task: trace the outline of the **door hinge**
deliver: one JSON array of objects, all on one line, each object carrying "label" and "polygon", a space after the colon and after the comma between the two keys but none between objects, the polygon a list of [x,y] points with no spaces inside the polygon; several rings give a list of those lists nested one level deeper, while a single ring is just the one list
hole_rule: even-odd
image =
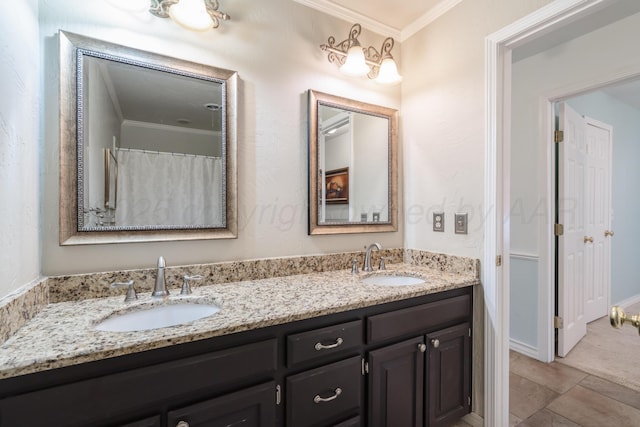
[{"label": "door hinge", "polygon": [[281,403],[281,387],[278,383],[278,385],[276,385],[276,405],[280,405]]},{"label": "door hinge", "polygon": [[369,373],[369,369],[368,364],[363,357],[361,360],[361,372],[363,376]]},{"label": "door hinge", "polygon": [[554,235],[557,236],[562,236],[564,233],[564,229],[563,224],[554,224]]},{"label": "door hinge", "polygon": [[471,406],[471,398],[469,395],[467,401],[468,399],[468,405]]},{"label": "door hinge", "polygon": [[558,316],[554,316],[554,328],[557,329],[563,329],[563,320],[562,318]]},{"label": "door hinge", "polygon": [[470,327],[468,330],[468,336],[471,337],[472,337],[472,331]]},{"label": "door hinge", "polygon": [[555,143],[559,143],[564,141],[564,132],[559,130],[555,130],[557,131],[554,131],[554,141]]},{"label": "door hinge", "polygon": [[497,255],[496,258],[496,266],[498,267],[502,266],[502,255]]}]

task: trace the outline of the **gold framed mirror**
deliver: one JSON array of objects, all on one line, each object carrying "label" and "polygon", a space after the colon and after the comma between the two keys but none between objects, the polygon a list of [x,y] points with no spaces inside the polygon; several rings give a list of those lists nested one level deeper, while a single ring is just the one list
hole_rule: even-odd
[{"label": "gold framed mirror", "polygon": [[309,130],[309,235],[397,231],[397,196],[398,192],[397,167],[397,110],[353,100],[312,90],[308,90]]},{"label": "gold framed mirror", "polygon": [[164,56],[60,31],[60,245],[237,238],[237,72]]}]

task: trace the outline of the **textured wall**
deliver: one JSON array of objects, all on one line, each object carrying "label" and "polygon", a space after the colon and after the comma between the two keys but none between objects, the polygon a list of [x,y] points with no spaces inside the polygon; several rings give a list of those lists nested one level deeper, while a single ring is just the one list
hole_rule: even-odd
[{"label": "textured wall", "polygon": [[[445,15],[402,44],[402,68],[404,75],[402,86],[402,130],[405,166],[405,217],[406,247],[480,258],[482,253],[485,212],[493,207],[483,205],[484,130],[485,116],[484,79],[484,38],[490,34],[550,2],[546,0],[513,1],[509,0],[475,0],[461,2]],[[453,233],[453,216],[455,212],[467,212],[469,216],[468,236]],[[445,211],[445,233],[432,232],[432,215],[433,211]]]},{"label": "textured wall", "polygon": [[[155,265],[158,255],[164,255],[169,265],[360,250],[366,244],[376,240],[386,247],[403,247],[403,232],[369,235],[307,236],[307,89],[313,89],[393,108],[400,108],[400,87],[380,87],[371,81],[343,77],[335,65],[329,64],[319,46],[331,35],[341,38],[347,35],[351,24],[328,16],[289,0],[250,1],[240,0],[221,2],[221,8],[233,17],[217,30],[205,33],[194,33],[183,30],[168,20],[154,18],[149,14],[134,16],[113,8],[105,2],[98,8],[94,3],[80,0],[40,1],[40,32],[46,61],[42,73],[46,88],[43,121],[46,175],[43,199],[45,209],[43,239],[43,274],[50,275],[100,271],[124,268],[143,268]],[[58,246],[58,158],[57,33],[59,29],[163,54],[239,71],[238,165],[239,175],[239,238],[235,240],[180,242],[63,247]],[[382,36],[364,31],[361,42],[379,45],[382,41]]]},{"label": "textured wall", "polygon": [[39,66],[40,62],[38,28],[38,0],[25,0],[11,4],[11,13],[0,13],[0,293],[1,297],[39,277],[40,269],[39,216],[39,199],[40,177],[39,168],[41,152],[39,145]]}]

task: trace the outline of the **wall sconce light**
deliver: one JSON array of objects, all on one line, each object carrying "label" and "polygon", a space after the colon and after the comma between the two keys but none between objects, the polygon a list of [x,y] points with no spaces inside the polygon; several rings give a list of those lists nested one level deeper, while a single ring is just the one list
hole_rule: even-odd
[{"label": "wall sconce light", "polygon": [[219,5],[217,0],[151,0],[149,12],[157,17],[164,18],[170,18],[179,25],[189,30],[196,31],[205,31],[219,27],[220,20],[229,20],[230,16],[218,10]]},{"label": "wall sconce light", "polygon": [[329,62],[334,63],[340,66],[340,70],[347,75],[360,77],[365,75],[379,83],[386,84],[395,84],[400,82],[402,78],[398,73],[397,66],[390,52],[394,46],[394,39],[390,37],[384,40],[380,52],[371,46],[363,49],[358,40],[361,30],[360,24],[354,24],[350,30],[348,38],[337,44],[334,37],[330,36],[327,43],[320,46],[321,50],[329,52],[328,57]]}]

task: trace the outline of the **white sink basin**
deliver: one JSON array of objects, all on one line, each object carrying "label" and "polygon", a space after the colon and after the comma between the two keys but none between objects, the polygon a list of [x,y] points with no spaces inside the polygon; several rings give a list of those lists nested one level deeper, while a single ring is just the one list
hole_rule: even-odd
[{"label": "white sink basin", "polygon": [[102,331],[120,332],[139,331],[149,330],[179,325],[207,317],[212,315],[220,311],[220,307],[213,304],[204,304],[188,303],[170,304],[150,307],[109,317],[96,325],[96,329]]},{"label": "white sink basin", "polygon": [[362,283],[383,286],[402,286],[415,285],[425,283],[425,280],[415,277],[410,276],[394,275],[374,275],[362,279]]}]

